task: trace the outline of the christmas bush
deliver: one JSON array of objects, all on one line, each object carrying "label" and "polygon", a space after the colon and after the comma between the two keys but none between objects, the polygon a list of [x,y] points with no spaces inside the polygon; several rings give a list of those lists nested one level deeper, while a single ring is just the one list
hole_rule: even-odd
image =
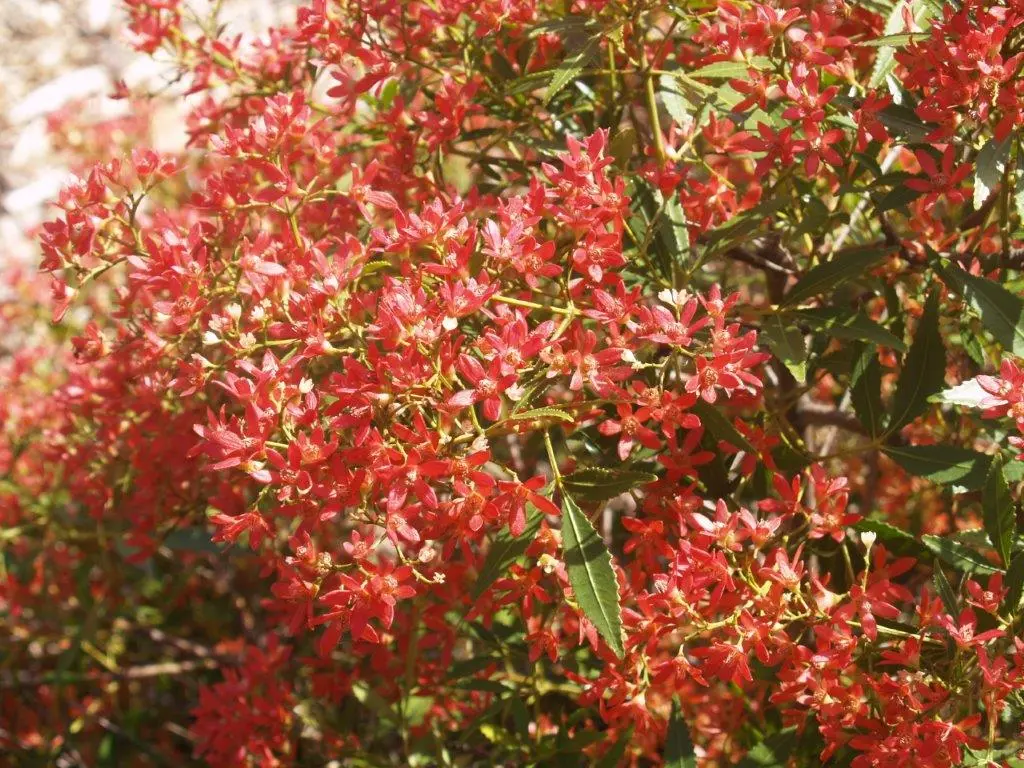
[{"label": "christmas bush", "polygon": [[[1024,739],[1024,533],[1018,508],[1024,473],[1024,149],[1024,2],[761,2],[618,0],[312,0],[289,25],[249,38],[175,0],[127,1],[128,39],[138,49],[177,64],[179,89],[150,95],[119,87],[132,116],[110,123],[51,121],[80,172],[39,232],[41,275],[6,269],[0,366],[0,747],[16,765],[411,766],[531,765],[892,766],[1015,765]],[[148,116],[167,98],[187,102],[188,148],[177,154],[150,150]]]}]

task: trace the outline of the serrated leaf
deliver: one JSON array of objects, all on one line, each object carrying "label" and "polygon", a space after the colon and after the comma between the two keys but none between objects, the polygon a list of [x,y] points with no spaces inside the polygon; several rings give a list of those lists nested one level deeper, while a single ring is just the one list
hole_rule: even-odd
[{"label": "serrated leaf", "polygon": [[937,557],[944,562],[962,572],[967,573],[991,574],[1000,570],[992,565],[984,556],[972,549],[951,539],[933,535],[923,535],[921,539],[922,544]]},{"label": "serrated leaf", "polygon": [[933,402],[937,402],[972,408],[979,408],[982,401],[990,396],[981,387],[976,379],[970,379],[954,387],[946,389],[929,399]]},{"label": "serrated leaf", "polygon": [[938,314],[939,293],[934,290],[926,302],[924,312],[917,326],[914,338],[897,382],[891,416],[887,429],[890,433],[899,430],[926,410],[928,398],[945,388],[946,355],[939,329]]},{"label": "serrated leaf", "polygon": [[850,394],[855,413],[867,432],[872,438],[881,435],[884,411],[881,397],[881,367],[875,347],[872,345],[865,348],[854,364],[851,375]]},{"label": "serrated leaf", "polygon": [[531,505],[527,505],[527,520],[525,530],[517,537],[512,536],[507,527],[503,528],[494,536],[483,565],[473,586],[473,600],[477,598],[508,570],[511,565],[523,556],[529,546],[534,541],[544,515]]},{"label": "serrated leaf", "polygon": [[928,445],[926,446],[888,446],[883,448],[884,453],[911,474],[925,478],[937,484],[954,484],[969,490],[980,488],[985,484],[991,461],[990,456],[965,448],[949,445]]},{"label": "serrated leaf", "polygon": [[698,416],[704,429],[713,437],[731,444],[735,447],[752,454],[756,454],[757,450],[718,409],[702,400],[698,400],[696,404],[691,407],[691,411]]},{"label": "serrated leaf", "polygon": [[564,411],[555,408],[545,407],[510,414],[503,421],[531,421],[549,419],[555,419],[568,424],[573,424],[576,420],[572,415]]},{"label": "serrated leaf", "polygon": [[754,56],[749,62],[741,61],[725,61],[712,63],[699,68],[688,73],[689,77],[694,78],[717,79],[747,79],[750,69],[761,70],[771,69],[772,61],[768,57],[760,56]]},{"label": "serrated leaf", "polygon": [[802,384],[806,380],[808,347],[806,339],[802,331],[785,323],[780,315],[774,314],[765,317],[762,327],[762,334],[766,340],[769,347],[774,354],[786,367],[797,381]]},{"label": "serrated leaf", "polygon": [[883,47],[887,46],[895,48],[902,47],[910,43],[913,37],[913,33],[899,33],[884,35],[878,38],[858,43],[861,47]]},{"label": "serrated leaf", "polygon": [[906,348],[904,342],[887,329],[869,318],[862,312],[855,312],[833,307],[825,307],[816,309],[795,310],[790,313],[796,322],[801,322],[818,331],[825,332],[836,338],[849,340],[869,342],[903,352]]},{"label": "serrated leaf", "polygon": [[999,142],[995,137],[990,138],[982,148],[977,157],[975,167],[973,205],[976,210],[980,209],[1000,182],[1004,175],[1012,141],[1012,135]]},{"label": "serrated leaf", "polygon": [[664,754],[664,768],[696,768],[696,757],[693,743],[686,723],[682,716],[678,697],[674,696],[668,726]]},{"label": "serrated leaf", "polygon": [[[885,81],[886,76],[892,72],[895,66],[895,46],[887,45],[879,49],[869,82],[869,88],[876,88]],[[906,4],[903,0],[897,0],[887,20],[883,31],[885,35],[892,35],[905,31],[904,11]],[[910,8],[914,23],[919,27],[924,27],[926,21],[934,15],[934,8],[922,0],[910,0]]]},{"label": "serrated leaf", "polygon": [[582,612],[605,640],[617,657],[622,658],[624,654],[618,584],[609,553],[603,541],[571,496],[564,494],[562,506],[562,544],[567,573],[577,602]]},{"label": "serrated leaf", "polygon": [[662,103],[672,120],[679,126],[684,127],[693,122],[694,118],[691,112],[691,106],[689,101],[681,91],[678,79],[669,74],[662,74],[659,79],[660,92]]},{"label": "serrated leaf", "polygon": [[1007,591],[1000,609],[1005,613],[1015,615],[1020,606],[1021,598],[1024,593],[1024,552],[1020,552],[1012,560],[1004,578],[1003,586]]},{"label": "serrated leaf", "polygon": [[881,262],[891,253],[891,249],[869,246],[861,248],[850,249],[835,254],[832,259],[809,270],[790,290],[782,301],[782,307],[794,307],[805,300],[834,289],[843,282],[860,276]]},{"label": "serrated leaf", "polygon": [[623,469],[585,468],[562,478],[565,486],[573,495],[588,501],[601,501],[609,499],[643,485],[656,481],[659,477],[653,473],[635,470]]},{"label": "serrated leaf", "polygon": [[992,462],[985,485],[983,500],[983,517],[986,531],[993,548],[999,553],[1003,563],[1008,566],[1010,562],[1011,548],[1016,529],[1015,509],[1003,471],[1003,460],[997,455]]},{"label": "serrated leaf", "polygon": [[944,282],[953,290],[961,295],[973,313],[981,319],[983,325],[1003,348],[1018,356],[1024,356],[1024,301],[994,281],[971,275],[958,267],[939,265],[937,271]]},{"label": "serrated leaf", "polygon": [[555,69],[544,95],[544,103],[548,104],[557,94],[577,78],[586,67],[597,57],[600,43],[600,37],[594,37],[587,40],[581,48],[570,55]]},{"label": "serrated leaf", "polygon": [[933,567],[933,584],[937,593],[941,599],[947,613],[955,617],[959,615],[960,611],[958,599],[944,572],[940,563],[936,561]]}]

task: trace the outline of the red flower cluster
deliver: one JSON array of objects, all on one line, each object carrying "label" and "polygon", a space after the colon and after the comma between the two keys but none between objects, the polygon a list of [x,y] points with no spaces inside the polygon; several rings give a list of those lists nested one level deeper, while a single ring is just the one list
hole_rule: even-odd
[{"label": "red flower cluster", "polygon": [[[1019,479],[986,425],[952,409],[945,373],[976,381],[983,418],[1010,416],[1024,433],[1024,372],[1006,359],[998,377],[985,375],[995,342],[1013,352],[1023,332],[1006,310],[1024,302],[1000,281],[1016,263],[1010,181],[1024,156],[1003,141],[1021,121],[1019,62],[1024,7],[967,0],[938,12],[900,2],[889,17],[846,3],[761,3],[313,0],[263,38],[232,37],[175,2],[126,2],[134,46],[174,57],[189,91],[189,149],[173,155],[110,146],[141,126],[82,126],[97,154],[39,233],[46,285],[17,274],[0,344],[0,617],[11,631],[11,661],[0,673],[0,746],[20,754],[89,762],[123,743],[172,763],[194,757],[212,765],[420,764],[724,764],[771,754],[776,763],[872,766],[998,764],[1016,753],[1024,704],[1023,547],[1013,505]],[[37,320],[46,301],[70,339]]]}]

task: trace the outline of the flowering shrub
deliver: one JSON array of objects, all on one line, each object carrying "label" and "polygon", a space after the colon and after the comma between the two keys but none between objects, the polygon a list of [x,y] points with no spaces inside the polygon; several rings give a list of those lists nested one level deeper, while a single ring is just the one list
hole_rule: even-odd
[{"label": "flowering shrub", "polygon": [[0,375],[0,608],[6,637],[0,672],[0,746],[21,765],[404,765],[933,766],[1014,764],[1024,739],[1024,537],[1017,506],[1024,469],[1024,303],[1022,296],[1024,2],[929,1],[752,3],[589,0],[312,0],[289,25],[250,40],[172,0],[126,0],[134,46],[176,61],[187,89],[189,149],[169,156],[145,146],[153,95],[118,91],[138,104],[124,124],[76,125],[54,118],[82,170],[38,235],[47,284],[8,271]]}]

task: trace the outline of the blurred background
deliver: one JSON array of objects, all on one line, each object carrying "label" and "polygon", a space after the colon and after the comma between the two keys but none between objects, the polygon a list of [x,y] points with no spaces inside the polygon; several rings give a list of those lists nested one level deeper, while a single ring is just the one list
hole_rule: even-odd
[{"label": "blurred background", "polygon": [[[80,134],[74,126],[103,124],[116,132],[120,121],[132,121],[133,104],[128,100],[110,98],[120,80],[133,92],[173,91],[177,86],[174,70],[159,52],[153,58],[133,51],[125,34],[124,16],[118,0],[0,0],[0,270],[13,262],[33,261],[37,256],[29,233],[49,216],[49,205],[74,169],[68,164],[69,149],[90,137]],[[199,1],[186,3],[203,17],[215,5],[220,7],[219,18],[233,33],[260,33],[275,23],[292,18],[295,3],[284,0],[225,0],[215,3]],[[185,142],[182,102],[168,99],[162,104],[158,99],[148,130],[150,146],[164,150],[180,149]]]}]

